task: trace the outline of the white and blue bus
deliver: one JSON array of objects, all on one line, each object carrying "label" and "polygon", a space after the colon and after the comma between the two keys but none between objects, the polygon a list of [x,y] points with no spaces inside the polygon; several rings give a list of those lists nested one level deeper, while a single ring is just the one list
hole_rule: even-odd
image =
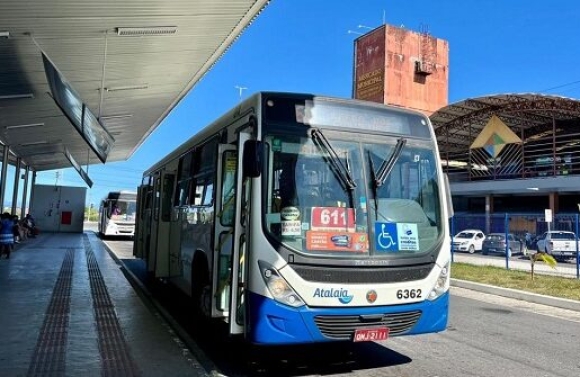
[{"label": "white and blue bus", "polygon": [[135,232],[136,203],[137,193],[130,191],[123,190],[109,192],[101,201],[99,207],[98,232],[102,237],[115,236],[120,236],[133,237]]},{"label": "white and blue bus", "polygon": [[252,96],[188,140],[145,172],[138,194],[138,206],[134,255],[145,260],[150,274],[174,284],[191,297],[201,318],[223,318],[232,334],[241,334],[247,341],[257,344],[291,344],[336,341],[363,341],[384,340],[388,337],[444,331],[448,316],[451,253],[448,221],[451,211],[447,180],[442,172],[436,139],[429,119],[422,114],[369,102],[299,94],[262,92]]}]

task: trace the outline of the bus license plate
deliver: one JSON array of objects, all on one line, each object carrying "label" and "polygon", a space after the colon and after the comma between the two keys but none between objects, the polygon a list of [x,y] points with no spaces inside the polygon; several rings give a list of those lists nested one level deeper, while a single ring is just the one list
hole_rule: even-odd
[{"label": "bus license plate", "polygon": [[377,328],[357,329],[354,334],[353,342],[372,341],[376,341],[385,340],[388,338],[389,330],[387,327],[381,327]]}]

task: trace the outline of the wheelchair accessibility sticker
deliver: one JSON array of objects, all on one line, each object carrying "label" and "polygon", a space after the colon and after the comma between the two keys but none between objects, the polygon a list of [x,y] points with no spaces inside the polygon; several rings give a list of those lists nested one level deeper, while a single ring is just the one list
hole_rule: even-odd
[{"label": "wheelchair accessibility sticker", "polygon": [[375,240],[377,251],[384,251],[389,252],[407,250],[419,250],[419,243],[417,229],[417,225],[409,223],[375,223]]}]

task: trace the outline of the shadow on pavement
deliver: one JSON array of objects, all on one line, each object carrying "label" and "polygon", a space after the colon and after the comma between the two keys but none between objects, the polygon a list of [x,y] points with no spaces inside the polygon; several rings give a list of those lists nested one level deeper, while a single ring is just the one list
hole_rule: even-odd
[{"label": "shadow on pavement", "polygon": [[408,363],[413,361],[406,356],[375,343],[330,343],[310,345],[277,346],[263,347],[247,344],[241,338],[229,337],[225,323],[195,323],[193,309],[189,297],[170,285],[157,280],[148,279],[143,260],[134,259],[121,261],[169,314],[189,335],[218,369],[222,373],[228,376],[297,376],[317,374],[324,375],[341,373],[392,366]]}]

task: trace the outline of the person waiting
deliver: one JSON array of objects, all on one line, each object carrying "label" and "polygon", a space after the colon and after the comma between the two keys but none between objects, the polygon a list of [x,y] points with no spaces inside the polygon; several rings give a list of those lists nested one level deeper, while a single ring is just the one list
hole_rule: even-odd
[{"label": "person waiting", "polygon": [[14,235],[13,231],[14,225],[12,216],[9,212],[4,212],[0,217],[0,256],[6,253],[6,259],[9,259],[14,243]]},{"label": "person waiting", "polygon": [[21,242],[25,237],[26,229],[24,228],[19,220],[19,216],[17,215],[13,215],[12,218],[13,223],[13,227],[14,243],[17,244]]},{"label": "person waiting", "polygon": [[36,238],[35,237],[38,232],[38,229],[36,228],[36,224],[34,219],[31,214],[26,214],[26,215],[23,222],[24,227],[26,228],[28,237]]}]

